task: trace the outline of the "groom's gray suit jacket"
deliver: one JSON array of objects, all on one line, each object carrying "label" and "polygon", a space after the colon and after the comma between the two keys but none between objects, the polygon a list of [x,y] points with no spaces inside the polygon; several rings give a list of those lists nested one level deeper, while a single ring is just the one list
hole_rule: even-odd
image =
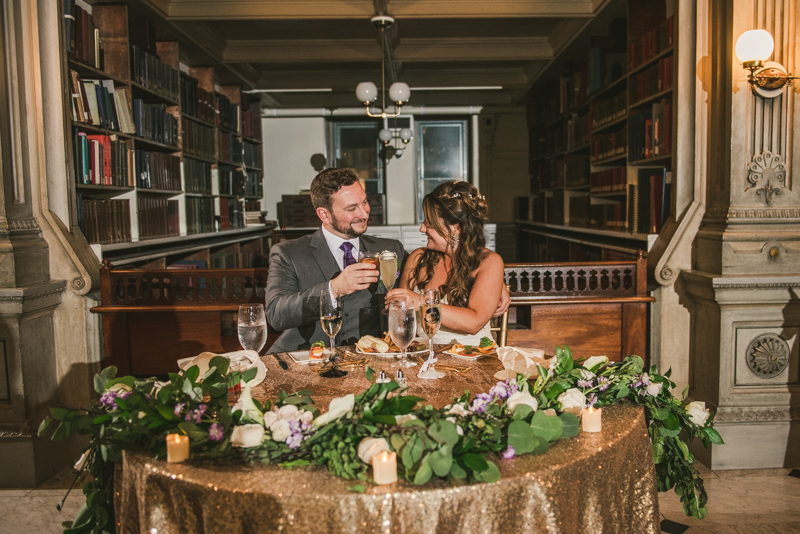
[{"label": "groom's gray suit jacket", "polygon": [[[266,310],[268,321],[272,327],[283,332],[269,350],[275,352],[308,349],[315,341],[324,341],[329,345],[328,336],[323,332],[319,318],[319,292],[328,287],[328,282],[341,272],[320,228],[313,234],[274,245],[270,250],[268,279],[266,293]],[[336,340],[337,345],[353,344],[363,335],[380,335],[379,307],[383,307],[383,295],[378,295],[374,284],[370,289],[357,291],[342,298],[343,323]],[[406,254],[400,241],[361,235],[359,249],[372,252],[391,251],[397,254],[399,270],[403,264]]]}]

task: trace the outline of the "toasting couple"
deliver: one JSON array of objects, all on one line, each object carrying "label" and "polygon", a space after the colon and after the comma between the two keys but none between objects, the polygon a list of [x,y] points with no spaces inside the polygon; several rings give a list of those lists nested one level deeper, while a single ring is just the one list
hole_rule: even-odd
[{"label": "toasting couple", "polygon": [[[441,184],[423,199],[424,219],[419,231],[427,235],[427,245],[407,255],[400,241],[366,235],[370,208],[365,191],[353,169],[334,168],[322,171],[311,183],[311,198],[322,225],[314,234],[276,244],[270,249],[269,272],[266,296],[267,317],[272,327],[284,331],[270,349],[273,353],[309,348],[312,343],[328,339],[319,322],[319,301],[321,289],[335,289],[342,297],[343,320],[337,344],[353,344],[364,335],[383,336],[380,330],[379,309],[397,297],[418,298],[417,293],[427,288],[439,288],[442,294],[441,327],[433,343],[449,343],[455,340],[466,345],[477,345],[481,337],[490,337],[489,322],[492,317],[503,314],[509,302],[503,281],[503,260],[485,247],[484,222],[489,211],[484,197],[468,182],[454,181]],[[373,263],[357,262],[359,251],[379,252],[390,251],[396,253],[400,270],[398,286],[382,296],[375,289],[380,273]]]}]

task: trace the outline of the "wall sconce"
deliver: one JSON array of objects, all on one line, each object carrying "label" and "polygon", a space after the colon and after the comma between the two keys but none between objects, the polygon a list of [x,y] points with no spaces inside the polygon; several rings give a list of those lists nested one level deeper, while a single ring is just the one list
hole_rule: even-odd
[{"label": "wall sconce", "polygon": [[743,67],[751,71],[748,80],[754,93],[764,98],[774,98],[783,93],[786,83],[791,84],[793,79],[798,79],[787,72],[781,64],[773,61],[765,61],[772,55],[774,48],[774,41],[770,33],[765,30],[751,30],[743,33],[736,42],[735,52]]}]

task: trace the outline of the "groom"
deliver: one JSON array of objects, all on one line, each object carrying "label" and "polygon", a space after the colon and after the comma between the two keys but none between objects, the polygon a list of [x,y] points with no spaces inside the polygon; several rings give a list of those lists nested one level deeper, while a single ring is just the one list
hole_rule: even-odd
[{"label": "groom", "polygon": [[380,336],[379,309],[383,307],[383,296],[377,294],[378,269],[372,263],[357,263],[359,251],[380,252],[388,250],[397,254],[398,268],[401,270],[406,254],[400,241],[374,237],[366,235],[370,209],[365,192],[353,169],[333,168],[321,171],[311,183],[312,202],[322,223],[322,227],[313,234],[274,245],[270,251],[266,301],[267,318],[272,327],[284,331],[270,348],[270,352],[282,352],[309,348],[312,343],[328,339],[321,326],[319,318],[319,301],[320,291],[327,288],[338,290],[342,298],[343,323],[336,340],[338,345],[353,344],[364,335]]}]

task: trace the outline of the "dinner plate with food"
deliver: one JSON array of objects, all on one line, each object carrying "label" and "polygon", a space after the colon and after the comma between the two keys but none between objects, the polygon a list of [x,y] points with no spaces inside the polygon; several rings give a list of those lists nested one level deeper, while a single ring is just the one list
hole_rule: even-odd
[{"label": "dinner plate with food", "polygon": [[444,353],[460,359],[475,360],[479,358],[496,354],[497,344],[491,339],[487,337],[482,337],[479,345],[464,345],[456,343],[443,352]]},{"label": "dinner plate with food", "polygon": [[[393,343],[390,336],[387,333],[382,339],[374,336],[364,336],[360,338],[356,344],[356,352],[362,354],[367,354],[385,357],[395,357],[401,353],[400,349]],[[405,353],[410,354],[424,353],[428,352],[428,345],[414,340]]]},{"label": "dinner plate with food", "polygon": [[293,351],[288,353],[289,357],[294,361],[298,363],[304,364],[323,363],[327,361],[330,354],[330,349],[325,347],[324,342],[319,341],[312,344],[309,350],[301,351]]}]

